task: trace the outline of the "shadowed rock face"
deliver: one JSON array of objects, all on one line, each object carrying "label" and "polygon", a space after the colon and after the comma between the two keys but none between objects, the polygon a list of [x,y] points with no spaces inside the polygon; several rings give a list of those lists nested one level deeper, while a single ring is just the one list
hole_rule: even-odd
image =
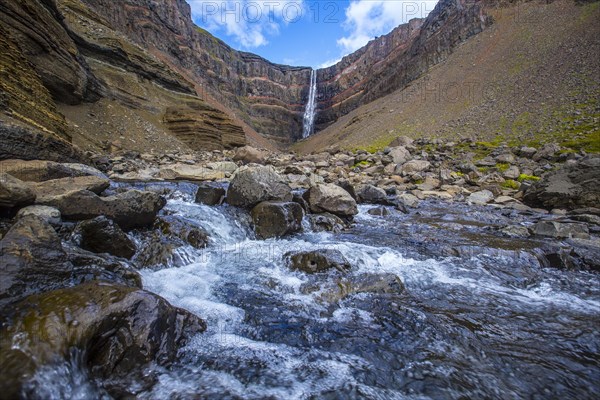
[{"label": "shadowed rock face", "polygon": [[[160,365],[169,365],[176,357],[177,349],[193,335],[204,331],[206,327],[204,321],[184,310],[176,308],[157,295],[137,289],[106,282],[97,281],[32,296],[12,308],[8,317],[2,320],[0,347],[2,354],[0,361],[3,373],[0,388],[7,398],[32,398],[35,393],[27,393],[27,381],[33,377],[37,369],[46,364],[70,358],[73,348],[84,354],[82,367],[102,382],[102,386],[115,398],[122,398],[135,392],[134,386],[140,391],[152,383],[152,377],[143,374],[143,367],[155,362]],[[21,346],[13,346],[12,337],[21,337]],[[133,379],[136,385],[127,386]]]}]

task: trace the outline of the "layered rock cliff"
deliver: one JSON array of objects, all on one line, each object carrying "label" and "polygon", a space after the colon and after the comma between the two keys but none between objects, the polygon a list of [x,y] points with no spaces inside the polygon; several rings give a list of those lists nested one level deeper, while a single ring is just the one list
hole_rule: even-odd
[{"label": "layered rock cliff", "polygon": [[404,87],[423,74],[431,67],[441,62],[453,51],[455,47],[470,37],[482,31],[492,21],[483,13],[483,2],[476,2],[465,0],[441,0],[426,19],[415,19],[394,29],[391,33],[380,37],[354,53],[344,58],[336,65],[318,71],[318,105],[317,130],[322,129],[361,105],[368,103]]},{"label": "layered rock cliff", "polygon": [[[175,69],[200,85],[219,101],[225,104],[258,132],[279,143],[287,144],[300,138],[302,130],[302,117],[309,94],[310,69],[274,64],[256,55],[237,51],[192,23],[190,8],[186,1],[158,2],[147,0],[126,0],[117,5],[113,0],[84,0],[88,6],[106,18],[112,26],[144,48],[162,57]],[[339,117],[360,106],[404,86],[422,74],[430,67],[443,60],[458,44],[482,30],[489,22],[482,12],[482,1],[442,0],[426,19],[415,19],[394,29],[390,34],[378,38],[333,66],[317,72],[318,89],[317,130],[335,122]]]},{"label": "layered rock cliff", "polygon": [[[24,60],[23,73],[15,72],[16,81],[31,81],[43,94],[35,94],[37,107],[23,106],[22,93],[7,78],[3,85],[12,87],[3,96],[7,118],[50,132],[51,136],[64,141],[72,141],[85,149],[163,151],[170,148],[213,149],[228,148],[266,139],[280,145],[287,145],[301,138],[303,115],[309,93],[311,69],[274,64],[254,54],[236,51],[193,23],[190,7],[185,0],[25,0],[0,4],[0,19],[9,32],[2,44],[10,58],[3,60],[14,67],[16,59]],[[416,19],[398,27],[389,34],[376,39],[331,67],[317,71],[318,90],[317,105],[317,132],[356,108],[405,86],[450,54],[457,45],[483,29],[489,22],[483,13],[481,1],[441,0],[427,19]]]}]

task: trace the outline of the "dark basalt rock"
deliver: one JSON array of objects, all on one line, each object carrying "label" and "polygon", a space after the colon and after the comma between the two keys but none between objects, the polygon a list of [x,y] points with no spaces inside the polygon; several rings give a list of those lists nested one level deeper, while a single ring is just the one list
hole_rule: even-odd
[{"label": "dark basalt rock", "polygon": [[339,271],[344,272],[351,267],[350,263],[346,259],[340,251],[329,249],[293,253],[286,253],[284,256],[288,261],[290,268],[308,273],[314,273],[323,272],[331,269],[335,269]]},{"label": "dark basalt rock", "polygon": [[339,233],[348,227],[347,226],[344,220],[332,214],[328,213],[321,213],[319,214],[309,214],[308,217],[311,224],[312,229],[317,232],[321,232],[325,231],[328,232]]},{"label": "dark basalt rock", "polygon": [[302,221],[304,214],[302,207],[298,203],[292,202],[262,202],[255,207],[251,212],[252,217],[255,230],[258,236],[263,239],[267,239],[277,237],[282,237],[286,235],[298,232],[302,230]]},{"label": "dark basalt rock", "polygon": [[65,282],[72,279],[73,269],[61,244],[61,240],[53,228],[44,220],[36,216],[30,215],[19,219],[11,228],[0,242],[0,258],[2,266],[0,270],[0,309],[7,304],[18,300],[31,294],[53,289],[64,285]]},{"label": "dark basalt rock", "polygon": [[263,201],[282,201],[287,202],[291,201],[293,197],[291,188],[275,170],[269,166],[252,165],[240,168],[232,180],[227,193],[227,202],[233,206],[244,207],[252,207]]},{"label": "dark basalt rock", "polygon": [[388,205],[387,194],[383,189],[368,184],[359,186],[356,191],[357,200],[359,203],[378,204]]},{"label": "dark basalt rock", "polygon": [[[0,340],[0,389],[6,398],[28,397],[26,383],[40,366],[67,359],[74,348],[84,353],[84,367],[115,398],[130,396],[150,387],[154,376],[144,376],[144,368],[154,363],[165,367],[175,360],[178,350],[193,335],[203,332],[206,328],[204,321],[186,311],[174,307],[161,297],[142,290],[104,282],[92,282],[73,287],[31,296],[14,306],[2,321]],[[12,338],[18,336],[22,344],[18,347],[13,346]]]},{"label": "dark basalt rock", "polygon": [[580,161],[564,167],[543,177],[540,181],[534,184],[525,191],[523,200],[528,206],[550,209],[556,208],[571,209],[590,207],[597,207],[600,202],[600,157],[588,157]]},{"label": "dark basalt rock", "polygon": [[205,204],[210,206],[221,205],[225,198],[226,194],[226,190],[220,187],[200,186],[197,191],[195,199],[196,203]]},{"label": "dark basalt rock", "polygon": [[153,224],[158,212],[165,206],[166,200],[161,196],[153,192],[133,190],[106,197],[100,197],[92,192],[84,191],[71,192],[61,196],[56,196],[45,200],[42,204],[53,206],[60,210],[63,218],[73,220],[83,220],[90,219],[103,215],[115,221],[122,229],[127,230],[139,227],[145,227]]},{"label": "dark basalt rock", "polygon": [[25,206],[31,204],[35,201],[36,197],[35,193],[22,181],[4,173],[0,173],[0,208],[13,208],[17,206]]},{"label": "dark basalt rock", "polygon": [[204,248],[208,245],[209,237],[208,233],[196,225],[188,221],[184,218],[176,216],[160,216],[157,221],[155,227],[159,229],[162,234],[171,238],[175,237],[181,239],[186,243],[198,249]]},{"label": "dark basalt rock", "polygon": [[79,223],[76,229],[77,234],[79,234],[81,238],[80,244],[82,248],[97,253],[107,253],[119,257],[130,259],[133,257],[136,251],[136,247],[132,240],[121,230],[121,228],[112,221],[104,216],[99,217]]}]

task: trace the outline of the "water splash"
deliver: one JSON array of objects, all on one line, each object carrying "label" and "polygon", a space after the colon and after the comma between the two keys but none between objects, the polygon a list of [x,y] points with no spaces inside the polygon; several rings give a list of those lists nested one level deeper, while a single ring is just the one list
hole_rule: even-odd
[{"label": "water splash", "polygon": [[306,138],[311,135],[314,131],[314,122],[316,114],[317,81],[316,72],[313,68],[311,71],[309,96],[304,115],[303,122],[303,138]]}]

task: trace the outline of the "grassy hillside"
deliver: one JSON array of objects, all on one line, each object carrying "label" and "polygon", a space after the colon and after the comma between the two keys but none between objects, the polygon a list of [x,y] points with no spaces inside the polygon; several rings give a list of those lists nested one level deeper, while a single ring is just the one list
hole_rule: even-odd
[{"label": "grassy hillside", "polygon": [[426,74],[406,88],[368,104],[348,114],[320,133],[295,145],[294,150],[301,152],[319,151],[333,145],[348,149],[362,148],[372,151],[383,148],[397,136],[455,138],[469,137],[491,144],[506,140],[510,144],[528,144],[535,145],[545,142],[556,141],[568,147],[600,153],[600,2],[578,5],[570,0],[560,0],[549,4],[536,1],[506,8],[488,10],[495,20],[493,26],[469,40],[450,56],[447,61],[434,67]]}]

